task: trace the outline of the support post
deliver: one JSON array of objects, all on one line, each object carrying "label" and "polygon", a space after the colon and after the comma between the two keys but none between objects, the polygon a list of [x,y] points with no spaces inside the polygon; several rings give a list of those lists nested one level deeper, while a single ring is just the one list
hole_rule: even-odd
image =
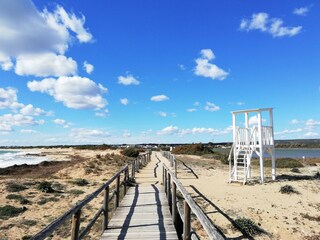
[{"label": "support post", "polygon": [[173,207],[169,205],[171,205],[171,176],[169,172],[166,174],[168,175],[167,182],[168,180],[167,187],[167,195],[170,211],[172,208]]},{"label": "support post", "polygon": [[128,175],[128,168],[125,172],[124,177],[124,195],[126,195],[127,189]]},{"label": "support post", "polygon": [[[233,151],[234,171],[233,180],[237,180],[237,156],[236,151],[238,143],[237,142],[237,138],[236,121],[236,114],[234,113],[232,113],[233,127],[233,139],[234,147]],[[232,172],[232,169],[231,170]]]},{"label": "support post", "polygon": [[117,178],[116,187],[116,205],[115,203],[116,209],[119,205],[120,199],[120,174]]},{"label": "support post", "polygon": [[187,202],[185,200],[184,205],[184,217],[183,236],[183,240],[190,240],[190,232],[191,226],[190,222],[191,223],[190,219],[191,213],[190,208]]},{"label": "support post", "polygon": [[109,186],[107,186],[104,191],[104,195],[103,210],[103,219],[102,228],[102,232],[106,230],[108,227],[108,222],[109,206]]},{"label": "support post", "polygon": [[72,222],[72,227],[71,236],[71,240],[78,240],[79,238],[80,221],[81,211],[81,209],[79,209],[74,215],[73,213]]},{"label": "support post", "polygon": [[260,169],[260,175],[261,183],[264,183],[264,168],[263,151],[263,147],[262,130],[262,120],[261,111],[259,111],[258,114],[258,127],[259,141],[259,145]]},{"label": "support post", "polygon": [[271,131],[271,142],[272,146],[271,150],[272,164],[272,180],[276,180],[276,160],[275,155],[274,140],[274,136],[273,119],[273,114],[272,109],[269,109],[269,115]]},{"label": "support post", "polygon": [[176,185],[174,181],[172,183],[172,204],[171,202],[172,208],[172,220],[175,227],[177,227],[177,211],[176,196]]},{"label": "support post", "polygon": [[132,179],[136,178],[135,177],[135,158],[132,162],[132,171],[131,176],[132,174]]}]

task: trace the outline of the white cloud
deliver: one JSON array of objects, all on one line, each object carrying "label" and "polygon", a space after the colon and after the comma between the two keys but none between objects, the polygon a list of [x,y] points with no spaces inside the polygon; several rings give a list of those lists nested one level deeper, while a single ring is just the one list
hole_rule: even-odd
[{"label": "white cloud", "polygon": [[151,101],[158,102],[169,100],[169,99],[170,98],[165,95],[155,95],[157,96],[152,96],[150,99]]},{"label": "white cloud", "polygon": [[29,104],[24,106],[20,109],[20,113],[23,115],[38,116],[42,115],[47,116],[51,116],[54,114],[51,112],[46,112],[45,110],[35,107],[31,104]]},{"label": "white cloud", "polygon": [[194,70],[194,73],[199,76],[207,77],[213,79],[223,80],[227,77],[229,73],[220,68],[216,65],[209,62],[215,58],[215,56],[211,49],[202,49],[200,53],[201,57],[196,59],[196,66]]},{"label": "white cloud", "polygon": [[245,102],[239,101],[240,102],[236,102],[236,105],[240,106],[245,105]]},{"label": "white cloud", "polygon": [[83,67],[88,74],[91,74],[93,72],[94,68],[94,66],[86,61],[83,63]]},{"label": "white cloud", "polygon": [[27,116],[20,114],[5,114],[1,116],[0,117],[0,122],[6,126],[11,126],[9,127],[18,126],[27,126],[40,125],[44,124],[44,120],[36,120],[31,116]]},{"label": "white cloud", "polygon": [[315,137],[319,136],[319,134],[315,132],[307,132],[307,133],[303,135],[306,137]]},{"label": "white cloud", "polygon": [[196,101],[196,103],[195,101],[193,105],[196,106],[200,106],[200,102]]},{"label": "white cloud", "polygon": [[157,131],[157,135],[186,135],[205,134],[216,135],[229,134],[232,130],[232,126],[230,126],[226,128],[221,130],[210,128],[199,127],[195,127],[190,129],[189,128],[185,129],[179,129],[178,127],[174,126],[171,125],[161,130]]},{"label": "white cloud", "polygon": [[280,132],[275,132],[274,134],[276,135],[280,135],[289,134],[302,132],[304,130],[302,128],[298,128],[298,129],[289,130],[287,129]]},{"label": "white cloud", "polygon": [[37,133],[37,131],[29,129],[21,129],[20,131],[21,133],[30,134]]},{"label": "white cloud", "polygon": [[[11,125],[6,123],[0,123],[0,132],[9,132],[13,131],[13,129]],[[0,117],[1,119],[1,115]]]},{"label": "white cloud", "polygon": [[92,40],[92,35],[84,28],[85,18],[83,15],[79,18],[73,13],[67,13],[63,7],[59,6],[58,5],[55,11],[52,15],[51,14],[47,12],[46,14],[54,17],[57,24],[59,24],[67,29],[69,29],[76,34],[77,39],[81,42],[88,42]]},{"label": "white cloud", "polygon": [[84,16],[77,17],[74,13],[68,13],[62,6],[57,6],[55,10],[50,12],[46,9],[39,11],[31,0],[20,0],[18,1],[0,1],[0,30],[1,34],[0,43],[0,65],[3,70],[7,71],[13,68],[15,58],[17,65],[15,68],[17,74],[22,75],[49,76],[58,76],[76,74],[77,67],[75,61],[63,55],[75,38],[82,42],[90,42],[93,36],[84,28],[85,18]]},{"label": "white cloud", "polygon": [[178,127],[174,126],[170,125],[172,126],[169,126],[157,132],[158,135],[171,135],[178,134],[179,130]]},{"label": "white cloud", "polygon": [[186,67],[182,64],[178,64],[178,67],[182,70],[186,70]]},{"label": "white cloud", "polygon": [[189,108],[191,109],[187,109],[187,112],[194,112],[198,110],[194,108]]},{"label": "white cloud", "polygon": [[32,81],[28,82],[27,87],[32,91],[38,91],[42,93],[46,93],[53,97],[56,101],[61,102],[66,106],[70,108],[77,109],[95,109],[97,110],[103,108],[107,105],[107,101],[103,98],[102,94],[106,93],[107,89],[102,86],[101,84],[97,84],[88,78],[75,76],[73,77],[59,77],[58,79],[48,78],[44,79],[40,81]]},{"label": "white cloud", "polygon": [[64,128],[68,128],[71,124],[66,121],[67,120],[61,119],[55,119],[51,122],[53,122],[58,125],[62,125]]},{"label": "white cloud", "polygon": [[121,100],[120,98],[120,102],[123,106],[124,104],[125,106],[129,104],[129,100],[126,98],[122,98]]},{"label": "white cloud", "polygon": [[184,135],[187,134],[211,134],[219,132],[218,130],[211,128],[194,128],[190,129],[185,129],[181,130],[180,134]]},{"label": "white cloud", "polygon": [[84,140],[90,138],[103,138],[110,137],[110,134],[107,132],[102,130],[94,129],[76,128],[74,129],[72,129],[71,132],[70,136],[74,138],[79,141],[80,140]]},{"label": "white cloud", "polygon": [[13,67],[14,66],[12,60],[10,59],[11,58],[4,55],[0,52],[0,65],[2,69],[2,70],[7,71],[11,70]]},{"label": "white cloud", "polygon": [[23,106],[23,104],[19,103],[18,102],[17,94],[17,90],[9,87],[10,88],[0,88],[0,109],[10,108],[11,109],[15,109],[19,108]]},{"label": "white cloud", "polygon": [[32,75],[40,77],[55,76],[62,76],[75,75],[77,72],[77,64],[72,58],[68,58],[63,55],[57,55],[53,53],[45,53],[43,54],[35,54],[21,55],[17,57],[15,69],[16,74],[21,75]]},{"label": "white cloud", "polygon": [[122,134],[122,137],[126,138],[130,138],[132,136],[131,133],[127,132],[126,132]]},{"label": "white cloud", "polygon": [[306,122],[306,126],[311,127],[317,126],[320,125],[320,121],[317,121],[312,119],[308,119]]},{"label": "white cloud", "polygon": [[107,117],[109,114],[109,110],[108,109],[104,109],[106,110],[99,111],[94,114],[98,117]]},{"label": "white cloud", "polygon": [[293,10],[293,14],[301,16],[306,16],[309,10],[309,8],[307,7],[299,7],[301,8],[297,8]]},{"label": "white cloud", "polygon": [[139,85],[140,83],[136,78],[131,75],[126,75],[128,76],[119,76],[118,79],[118,83],[126,86],[131,85]]},{"label": "white cloud", "polygon": [[295,125],[296,124],[300,123],[300,121],[296,119],[291,119],[293,120],[290,120],[289,124]]},{"label": "white cloud", "polygon": [[[249,118],[249,125],[258,125],[259,121],[258,119],[258,115],[255,115]],[[262,118],[262,123],[265,123],[266,121],[266,119]]]},{"label": "white cloud", "polygon": [[158,112],[158,115],[162,117],[167,117],[167,113],[165,112],[160,112],[162,111]]},{"label": "white cloud", "polygon": [[245,31],[258,30],[271,34],[273,37],[294,36],[300,33],[302,28],[302,26],[292,27],[284,27],[283,24],[283,20],[278,18],[269,18],[269,14],[262,12],[258,13],[252,14],[251,19],[242,19],[240,25],[240,29]]},{"label": "white cloud", "polygon": [[211,112],[220,110],[220,107],[215,105],[215,104],[210,102],[206,102],[206,105],[204,109]]}]

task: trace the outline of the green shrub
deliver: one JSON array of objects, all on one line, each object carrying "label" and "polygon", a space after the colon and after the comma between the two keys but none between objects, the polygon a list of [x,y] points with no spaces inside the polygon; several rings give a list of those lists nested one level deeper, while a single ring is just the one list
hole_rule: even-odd
[{"label": "green shrub", "polygon": [[21,208],[17,208],[13,206],[9,205],[5,205],[7,206],[0,207],[0,219],[8,219],[12,217],[18,216],[21,213],[27,210],[25,207]]},{"label": "green shrub", "polygon": [[235,220],[235,224],[239,229],[240,231],[245,233],[250,236],[253,236],[262,233],[263,231],[260,227],[255,224],[252,220],[245,218],[239,218]]},{"label": "green shrub", "polygon": [[30,220],[26,219],[22,221],[21,220],[21,224],[27,226],[35,226],[37,223],[38,222],[34,220]]},{"label": "green shrub", "polygon": [[85,179],[75,179],[72,183],[79,186],[85,186],[89,184],[89,182]]},{"label": "green shrub", "polygon": [[291,172],[296,173],[301,173],[300,169],[298,168],[293,168],[292,167]]},{"label": "green shrub", "polygon": [[49,202],[57,202],[61,199],[55,197],[51,197],[49,198],[42,198],[36,203],[39,205],[43,205]]},{"label": "green shrub", "polygon": [[7,191],[10,192],[19,192],[24,190],[28,188],[27,187],[23,185],[14,183],[8,183],[6,187]]},{"label": "green shrub", "polygon": [[128,157],[138,157],[139,155],[139,150],[132,147],[128,147],[130,148],[127,148],[121,151],[121,155],[122,154]]},{"label": "green shrub", "polygon": [[295,191],[294,188],[290,185],[285,185],[281,187],[280,190],[281,193],[286,194],[297,193],[296,189]]},{"label": "green shrub", "polygon": [[54,189],[52,187],[52,183],[51,183],[47,181],[43,181],[41,182],[40,182],[38,186],[38,190],[39,190],[46,193],[53,193],[54,191]]},{"label": "green shrub", "polygon": [[[276,167],[279,168],[298,168],[303,167],[303,165],[299,160],[291,158],[278,158],[280,159],[276,159]],[[264,161],[264,166],[267,167],[272,167],[272,161],[269,159],[268,159]],[[252,161],[252,165],[259,165],[259,160],[257,159],[253,159]]]},{"label": "green shrub", "polygon": [[213,153],[213,152],[210,147],[207,146],[200,143],[198,144],[191,144],[179,146],[175,147],[172,151],[173,154],[183,154],[196,155],[200,155],[209,154]]},{"label": "green shrub", "polygon": [[31,235],[26,235],[22,237],[22,240],[28,240],[32,239],[33,236]]},{"label": "green shrub", "polygon": [[71,194],[78,195],[85,193],[84,191],[76,189],[72,189],[68,192]]},{"label": "green shrub", "polygon": [[14,194],[10,194],[5,198],[12,200],[16,200],[20,202],[22,204],[29,204],[30,202],[29,200],[24,197],[20,195]]}]

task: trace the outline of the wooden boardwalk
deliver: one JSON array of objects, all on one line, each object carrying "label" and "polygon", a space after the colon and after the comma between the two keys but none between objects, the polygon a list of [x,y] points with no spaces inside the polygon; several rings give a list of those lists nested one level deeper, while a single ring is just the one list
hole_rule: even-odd
[{"label": "wooden boardwalk", "polygon": [[162,168],[154,152],[153,153],[149,164],[144,168],[140,170],[140,173],[136,175],[136,180],[138,185],[129,189],[128,192],[120,204],[109,223],[108,228],[102,235],[101,239],[105,240],[122,239],[138,239],[169,240],[178,240],[177,234],[174,226],[172,222],[172,218],[169,209],[168,203],[164,189],[160,182],[161,176],[158,176],[162,169]]}]

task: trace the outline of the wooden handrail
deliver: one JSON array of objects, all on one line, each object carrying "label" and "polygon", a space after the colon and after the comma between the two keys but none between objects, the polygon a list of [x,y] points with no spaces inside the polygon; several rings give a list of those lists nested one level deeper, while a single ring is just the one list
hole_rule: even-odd
[{"label": "wooden handrail", "polygon": [[[74,240],[82,239],[90,230],[91,228],[100,216],[103,213],[104,217],[102,225],[102,230],[106,229],[108,225],[109,203],[115,195],[116,199],[115,200],[115,206],[118,207],[120,199],[120,186],[124,184],[124,194],[126,194],[126,183],[129,178],[129,166],[127,165],[122,168],[106,182],[99,188],[69,210],[64,214],[54,221],[48,225],[42,230],[34,236],[33,235],[32,240],[41,240],[48,236],[53,232],[67,220],[72,217],[72,222],[71,239]],[[104,201],[102,206],[95,214],[93,218],[83,230],[79,233],[80,226],[81,212],[82,208],[99,195],[103,191],[105,191],[104,196]],[[136,177],[135,176],[135,172],[139,171],[140,166],[145,165],[150,159],[150,151],[144,154],[133,160],[132,167],[132,178]],[[111,195],[110,193],[110,186],[116,179],[116,188]],[[124,174],[123,181],[120,181],[121,174],[125,173]]]},{"label": "wooden handrail", "polygon": [[[184,208],[186,212],[184,215],[184,229],[183,240],[190,240],[190,209],[194,213],[208,235],[209,239],[214,240],[220,240],[225,239],[216,228],[211,222],[211,221],[208,217],[203,211],[196,203],[192,197],[187,191],[179,180],[175,177],[173,172],[163,163],[163,167],[165,175],[164,180],[164,184],[168,183],[174,187],[165,186],[173,191],[179,190],[183,197],[185,201]],[[172,206],[171,205],[172,211],[172,215],[174,222],[177,214],[177,208]],[[176,198],[169,202],[170,205],[177,204]],[[172,192],[172,196],[176,196],[176,192]],[[169,177],[171,180],[170,182],[168,181]],[[171,194],[167,192],[168,196]]]}]

